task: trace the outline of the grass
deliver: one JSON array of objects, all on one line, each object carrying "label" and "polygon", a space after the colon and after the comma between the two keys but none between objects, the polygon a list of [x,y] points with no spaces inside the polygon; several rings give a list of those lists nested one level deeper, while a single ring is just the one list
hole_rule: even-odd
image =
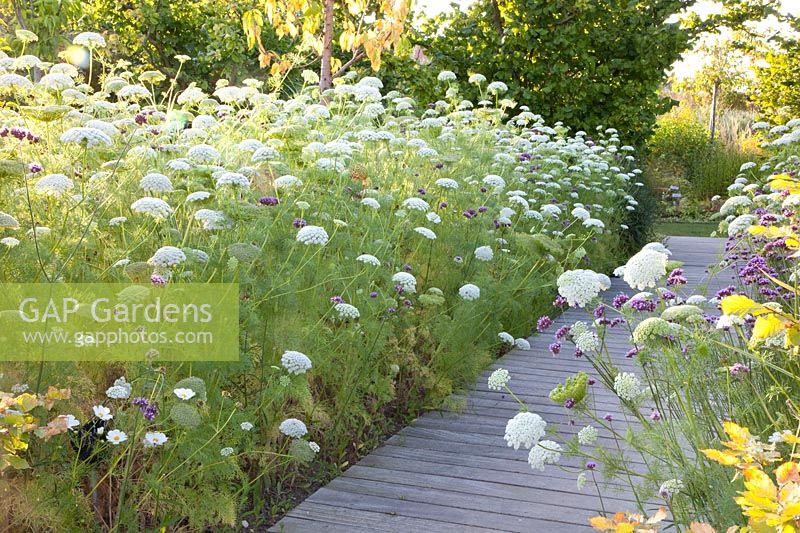
[{"label": "grass", "polygon": [[669,221],[661,221],[656,223],[655,228],[656,233],[663,235],[674,236],[708,237],[717,229],[718,225],[712,222],[697,222],[687,221],[683,222]]}]

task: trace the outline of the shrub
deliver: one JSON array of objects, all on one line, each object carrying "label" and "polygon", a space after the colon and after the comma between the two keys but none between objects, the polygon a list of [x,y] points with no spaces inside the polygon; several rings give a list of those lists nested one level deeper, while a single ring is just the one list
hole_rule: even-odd
[{"label": "shrub", "polygon": [[[666,211],[674,215],[701,215],[710,209],[709,198],[724,193],[732,177],[736,175],[743,163],[753,160],[758,155],[751,147],[745,148],[739,143],[750,137],[738,138],[733,142],[711,141],[708,131],[701,119],[690,107],[680,107],[659,118],[655,131],[647,143],[646,176],[652,187],[663,192],[668,202],[675,204],[669,196],[671,187],[677,187],[685,197],[678,205],[677,212]],[[738,129],[736,120],[732,118],[720,123],[727,126],[725,137],[731,137]],[[724,113],[721,118],[729,116]]]},{"label": "shrub", "polygon": [[[613,125],[635,146],[641,146],[652,131],[657,116],[669,110],[675,102],[658,94],[666,71],[691,44],[693,37],[719,22],[715,16],[708,17],[703,23],[679,24],[675,18],[684,6],[672,0],[652,0],[645,8],[635,3],[621,3],[604,0],[585,2],[564,2],[548,0],[482,0],[473,3],[466,14],[458,10],[421,25],[421,29],[408,37],[409,42],[419,46],[414,53],[387,59],[389,69],[385,78],[388,86],[405,90],[423,104],[436,100],[436,74],[443,69],[453,70],[459,80],[466,80],[475,72],[509,85],[509,91],[499,96],[525,104],[551,122],[562,121],[574,128],[590,131],[599,125]],[[770,10],[759,3],[740,1],[731,3],[723,18],[731,14],[730,27],[736,27],[751,16],[764,17]],[[464,97],[476,100],[485,96],[482,85],[462,87]]]}]

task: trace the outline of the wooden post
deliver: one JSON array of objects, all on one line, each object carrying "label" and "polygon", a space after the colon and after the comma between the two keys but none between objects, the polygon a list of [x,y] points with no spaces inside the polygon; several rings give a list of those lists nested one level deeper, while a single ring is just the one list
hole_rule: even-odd
[{"label": "wooden post", "polygon": [[712,143],[715,138],[716,122],[716,118],[718,95],[720,83],[720,79],[715,79],[713,87],[711,107],[710,126],[709,124],[710,134],[710,139]]}]

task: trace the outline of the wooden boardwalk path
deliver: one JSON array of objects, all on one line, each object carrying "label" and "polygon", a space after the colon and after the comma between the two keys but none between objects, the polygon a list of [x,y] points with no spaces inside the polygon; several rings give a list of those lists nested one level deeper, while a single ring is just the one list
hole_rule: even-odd
[{"label": "wooden boardwalk path", "polygon": [[[590,482],[579,493],[575,475],[549,465],[544,472],[533,471],[527,463],[527,451],[508,448],[503,438],[506,421],[519,411],[516,402],[505,394],[487,389],[486,378],[495,368],[507,368],[513,377],[510,384],[517,395],[561,433],[578,430],[583,425],[569,426],[565,410],[548,399],[549,391],[569,374],[582,370],[593,375],[589,362],[574,358],[568,344],[556,358],[547,351],[555,328],[588,318],[585,310],[571,309],[556,319],[549,333],[529,338],[531,350],[513,350],[490,366],[464,398],[465,406],[454,412],[442,410],[427,412],[323,488],[315,492],[279,522],[271,531],[302,532],[453,532],[494,531],[560,533],[591,531],[587,520],[601,511],[596,489]],[[690,288],[683,289],[688,295],[695,286],[710,296],[733,280],[724,272],[710,279],[706,269],[719,260],[725,242],[720,238],[670,237],[666,243],[673,253],[672,259],[683,261]],[[625,328],[610,329],[605,339],[620,370],[638,371],[636,362],[624,356],[630,347]],[[603,500],[608,511],[636,510],[631,493],[603,486]],[[616,396],[597,385],[593,391],[595,409],[609,413],[617,421],[623,418]],[[612,279],[612,288],[603,294],[608,300],[620,292],[635,294],[620,279]],[[562,456],[561,465],[581,466],[577,460]],[[600,433],[600,439],[614,446],[609,434]]]}]

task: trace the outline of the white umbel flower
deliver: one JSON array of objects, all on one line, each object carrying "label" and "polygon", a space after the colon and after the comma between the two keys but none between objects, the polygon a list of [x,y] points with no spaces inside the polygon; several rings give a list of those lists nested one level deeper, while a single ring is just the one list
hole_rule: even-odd
[{"label": "white umbel flower", "polygon": [[155,172],[144,175],[139,183],[139,187],[144,191],[150,193],[165,193],[173,191],[173,186],[170,180],[166,175]]},{"label": "white umbel flower", "polygon": [[50,73],[40,78],[39,84],[52,91],[62,91],[66,89],[74,87],[75,83],[71,77],[62,73]]},{"label": "white umbel flower", "polygon": [[640,382],[637,376],[630,372],[623,372],[616,375],[614,381],[614,389],[618,396],[624,400],[630,401],[634,401],[640,397],[643,393]]},{"label": "white umbel flower", "polygon": [[530,342],[526,339],[522,338],[515,338],[514,343],[515,347],[521,350],[530,350],[531,346]]},{"label": "white umbel flower", "polygon": [[19,223],[16,218],[9,214],[4,212],[0,211],[0,228],[5,228],[16,229],[20,227]]},{"label": "white umbel flower", "polygon": [[135,201],[131,206],[132,211],[148,215],[158,220],[164,219],[168,217],[172,214],[172,209],[166,201],[157,198],[145,197]]},{"label": "white umbel flower", "polygon": [[544,471],[546,464],[555,464],[560,460],[562,447],[557,443],[549,440],[542,440],[529,451],[528,462],[532,469]]},{"label": "white umbel flower", "polygon": [[726,200],[721,207],[719,211],[721,215],[726,216],[733,214],[738,214],[738,212],[745,209],[749,209],[753,202],[748,196],[733,196]]},{"label": "white umbel flower", "polygon": [[498,81],[492,81],[487,87],[487,91],[491,94],[495,95],[504,93],[508,91],[508,86],[504,82]]},{"label": "white umbel flower", "polygon": [[362,254],[355,258],[357,261],[374,266],[380,266],[381,264],[379,259],[373,255],[369,254]]},{"label": "white umbel flower", "polygon": [[447,189],[458,189],[460,185],[456,181],[450,178],[441,178],[436,180],[435,184],[440,187]]},{"label": "white umbel flower", "polygon": [[12,248],[17,246],[21,243],[20,242],[19,240],[13,237],[7,237],[0,239],[0,244],[1,244],[9,248]]},{"label": "white umbel flower", "polygon": [[87,127],[73,127],[64,132],[59,139],[63,143],[72,143],[81,145],[85,145],[90,148],[99,145],[111,146],[113,141],[110,136],[97,128]]},{"label": "white umbel flower", "polygon": [[498,338],[506,344],[513,345],[515,344],[515,340],[513,336],[508,333],[504,331],[498,334]]},{"label": "white umbel flower", "polygon": [[412,274],[405,272],[398,272],[392,276],[392,281],[399,285],[406,291],[410,293],[416,293],[416,278]]},{"label": "white umbel flower", "polygon": [[594,218],[588,218],[582,222],[582,226],[589,228],[595,228],[599,230],[603,230],[605,228],[605,224],[602,220]]},{"label": "white umbel flower", "polygon": [[493,249],[489,246],[481,246],[476,248],[474,252],[475,257],[477,260],[487,262],[492,260],[494,256]]},{"label": "white umbel flower", "polygon": [[131,99],[136,100],[142,98],[149,98],[151,95],[150,91],[142,85],[134,84],[124,85],[117,93],[117,96],[124,99]]},{"label": "white umbel flower", "polygon": [[337,312],[340,319],[358,319],[360,315],[359,309],[350,304],[344,303],[339,303],[334,306],[335,311]]},{"label": "white umbel flower", "polygon": [[511,379],[508,371],[501,368],[496,370],[492,373],[488,379],[487,385],[490,390],[502,390],[507,384]]},{"label": "white umbel flower", "polygon": [[435,240],[437,237],[435,233],[436,232],[434,232],[428,228],[422,227],[418,227],[413,230],[429,240]]},{"label": "white umbel flower", "polygon": [[240,141],[237,145],[237,150],[242,151],[250,152],[254,152],[259,149],[263,147],[263,143],[259,140],[250,138]]},{"label": "white umbel flower", "polygon": [[327,244],[329,237],[325,229],[318,226],[309,225],[301,228],[296,235],[296,240],[306,245],[323,245]]},{"label": "white umbel flower", "polygon": [[82,46],[91,50],[98,48],[106,48],[106,40],[101,34],[94,32],[82,32],[73,38],[73,45]]},{"label": "white umbel flower", "polygon": [[123,376],[114,381],[111,387],[106,390],[106,395],[112,399],[127,399],[130,395],[132,391],[132,385],[128,383],[125,377]]},{"label": "white umbel flower", "polygon": [[282,421],[279,427],[280,432],[287,436],[294,438],[300,438],[307,434],[308,432],[306,425],[301,421],[295,418],[290,418]]},{"label": "white umbel flower", "polygon": [[303,186],[303,181],[292,175],[285,175],[279,177],[274,180],[274,184],[277,189],[296,187]]},{"label": "white umbel flower", "polygon": [[236,172],[226,172],[221,173],[216,179],[216,188],[219,189],[226,186],[233,186],[240,187],[244,189],[249,189],[250,185],[249,179],[243,174]]},{"label": "white umbel flower", "polygon": [[663,254],[669,257],[672,253],[663,243],[659,242],[650,242],[642,247],[643,250],[650,250],[658,252]]},{"label": "white umbel flower", "polygon": [[418,211],[426,212],[430,210],[430,205],[425,201],[419,198],[411,197],[404,200],[402,204],[405,208]]},{"label": "white umbel flower", "polygon": [[250,160],[255,163],[260,162],[265,162],[277,160],[280,158],[280,154],[275,148],[268,146],[264,146],[255,150]]},{"label": "white umbel flower", "polygon": [[585,330],[574,336],[573,341],[578,349],[585,353],[590,353],[599,349],[601,345],[599,337],[593,331]]},{"label": "white umbel flower", "polygon": [[158,249],[148,261],[151,266],[165,268],[170,268],[178,265],[186,261],[186,254],[180,249],[173,246],[165,246]]},{"label": "white umbel flower", "polygon": [[459,290],[459,294],[461,298],[467,301],[472,301],[476,300],[480,298],[480,288],[473,284],[468,283],[462,286]]},{"label": "white umbel flower", "polygon": [[482,183],[490,187],[497,189],[501,189],[506,186],[506,182],[501,176],[490,174],[483,178]]},{"label": "white umbel flower", "polygon": [[12,73],[8,73],[4,74],[0,74],[0,90],[4,89],[23,90],[30,89],[33,87],[33,83],[26,77]]},{"label": "white umbel flower", "polygon": [[546,422],[537,414],[529,412],[521,412],[508,421],[505,430],[505,434],[504,438],[509,446],[517,450],[521,446],[528,449],[536,445],[545,434]]},{"label": "white umbel flower", "polygon": [[701,295],[691,295],[686,300],[686,304],[691,305],[698,306],[702,306],[708,302],[708,300],[705,296]]},{"label": "white umbel flower", "polygon": [[572,216],[580,220],[585,221],[590,218],[590,213],[585,208],[579,207],[575,207],[571,212]]},{"label": "white umbel flower", "polygon": [[212,193],[205,191],[194,191],[196,192],[189,193],[186,198],[186,202],[196,202],[208,199]]},{"label": "white umbel flower", "polygon": [[198,144],[190,148],[187,153],[187,157],[192,161],[198,163],[208,163],[216,161],[220,159],[220,153],[213,147],[207,144]]},{"label": "white umbel flower", "polygon": [[202,89],[192,84],[179,94],[177,98],[177,103],[181,105],[195,105],[201,102],[206,96]]},{"label": "white umbel flower", "polygon": [[[728,226],[728,237],[736,237],[745,233],[751,225],[756,224],[756,216],[749,214],[744,214],[737,217],[730,222]],[[797,198],[800,198],[799,194]]]},{"label": "white umbel flower", "polygon": [[568,304],[572,307],[583,307],[593,299],[597,297],[601,290],[601,285],[597,275],[593,270],[578,269],[564,272],[557,280],[557,285],[559,294],[567,299]]},{"label": "white umbel flower", "polygon": [[291,374],[299,375],[304,373],[312,368],[312,362],[306,355],[297,351],[286,350],[281,358],[281,365]]},{"label": "white umbel flower", "polygon": [[583,428],[579,431],[577,436],[579,444],[586,446],[590,446],[594,444],[598,437],[598,430],[593,426],[590,425]]},{"label": "white umbel flower", "polygon": [[369,197],[367,197],[362,199],[360,203],[365,206],[375,209],[379,209],[380,208],[380,204],[376,199]]},{"label": "white umbel flower", "polygon": [[34,185],[34,189],[37,193],[48,196],[60,196],[66,193],[72,189],[74,185],[72,180],[63,174],[49,174],[38,180]]},{"label": "white umbel flower", "polygon": [[679,479],[669,479],[662,483],[659,489],[659,495],[665,498],[668,498],[677,494],[684,489],[684,483]]},{"label": "white umbel flower", "polygon": [[660,279],[666,275],[666,271],[668,258],[666,254],[660,252],[652,249],[644,249],[639,252],[630,258],[624,267],[623,280],[631,287],[638,290],[643,290],[649,287],[655,287]]}]

